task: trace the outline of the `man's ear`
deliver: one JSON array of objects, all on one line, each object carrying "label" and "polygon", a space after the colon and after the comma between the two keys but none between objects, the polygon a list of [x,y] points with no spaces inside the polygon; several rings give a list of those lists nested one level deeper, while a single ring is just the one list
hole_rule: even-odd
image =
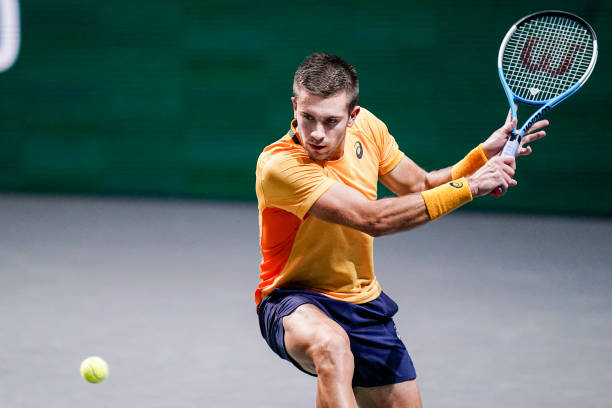
[{"label": "man's ear", "polygon": [[297,119],[297,104],[296,99],[295,97],[291,97],[292,105],[293,103],[294,118]]},{"label": "man's ear", "polygon": [[360,107],[356,105],[350,113],[349,118],[347,125],[348,127],[352,126],[356,119],[360,111]]}]

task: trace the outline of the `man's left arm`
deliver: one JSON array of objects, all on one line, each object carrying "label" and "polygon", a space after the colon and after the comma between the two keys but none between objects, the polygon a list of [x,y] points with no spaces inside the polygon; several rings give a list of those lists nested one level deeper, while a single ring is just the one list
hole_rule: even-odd
[{"label": "man's left arm", "polygon": [[[429,190],[450,181],[473,174],[477,170],[490,159],[500,153],[513,130],[516,126],[517,120],[512,120],[509,112],[504,125],[491,134],[487,140],[474,149],[460,161],[453,166],[438,170],[427,172],[406,156],[389,172],[379,177],[380,181],[388,188],[398,196]],[[546,119],[535,123],[522,139],[517,156],[529,155],[533,150],[527,144],[545,136],[545,131],[541,130],[550,124]]]}]

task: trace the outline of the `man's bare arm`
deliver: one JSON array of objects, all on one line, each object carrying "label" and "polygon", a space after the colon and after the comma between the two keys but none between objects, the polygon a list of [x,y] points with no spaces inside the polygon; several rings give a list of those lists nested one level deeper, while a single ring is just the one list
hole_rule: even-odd
[{"label": "man's bare arm", "polygon": [[429,220],[429,215],[421,194],[413,193],[399,197],[385,198],[373,201],[368,199],[358,191],[341,183],[335,183],[319,198],[311,208],[309,213],[322,220],[350,227],[361,231],[373,236],[377,236],[410,229],[423,224]]},{"label": "man's bare arm", "polygon": [[[379,200],[369,200],[360,192],[341,183],[335,183],[314,203],[309,212],[312,215],[325,221],[342,225],[353,228],[373,236],[378,236],[411,229],[421,225],[430,220],[430,215],[423,197],[420,193],[410,193],[397,197],[384,198]],[[497,186],[501,186],[504,194],[509,186],[516,185],[516,181],[512,178],[514,174],[515,161],[514,157],[495,157],[475,173],[466,179],[468,183],[472,197],[478,197],[487,194]]]},{"label": "man's bare arm", "polygon": [[438,186],[446,182],[451,181],[451,167],[443,169],[427,172],[406,156],[388,173],[379,177],[379,180],[388,188],[398,196],[424,191]]}]

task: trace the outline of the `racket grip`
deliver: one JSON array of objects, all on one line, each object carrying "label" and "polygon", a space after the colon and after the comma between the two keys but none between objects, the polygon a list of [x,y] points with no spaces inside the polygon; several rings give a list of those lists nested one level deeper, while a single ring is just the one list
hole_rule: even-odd
[{"label": "racket grip", "polygon": [[[501,153],[501,156],[508,156],[515,157],[517,152],[519,148],[522,137],[515,133],[513,133],[508,140],[505,145]],[[502,188],[499,186],[488,194],[495,196],[500,196],[502,192]]]},{"label": "racket grip", "polygon": [[510,138],[506,143],[501,153],[501,156],[508,156],[515,157],[517,152],[520,145],[521,137],[516,137],[516,135],[514,135],[510,137]]}]

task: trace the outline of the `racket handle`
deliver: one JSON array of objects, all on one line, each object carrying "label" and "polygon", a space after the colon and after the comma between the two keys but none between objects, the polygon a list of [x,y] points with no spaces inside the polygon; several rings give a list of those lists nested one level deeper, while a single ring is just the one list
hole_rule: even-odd
[{"label": "racket handle", "polygon": [[509,140],[506,143],[501,153],[501,156],[508,156],[515,157],[519,147],[522,138],[516,134],[511,136]]},{"label": "racket handle", "polygon": [[[518,133],[513,133],[508,140],[505,145],[501,153],[501,156],[508,156],[515,157],[517,152],[519,148],[522,137]],[[501,186],[499,186],[488,194],[495,196],[500,196],[503,190],[502,190]]]}]

